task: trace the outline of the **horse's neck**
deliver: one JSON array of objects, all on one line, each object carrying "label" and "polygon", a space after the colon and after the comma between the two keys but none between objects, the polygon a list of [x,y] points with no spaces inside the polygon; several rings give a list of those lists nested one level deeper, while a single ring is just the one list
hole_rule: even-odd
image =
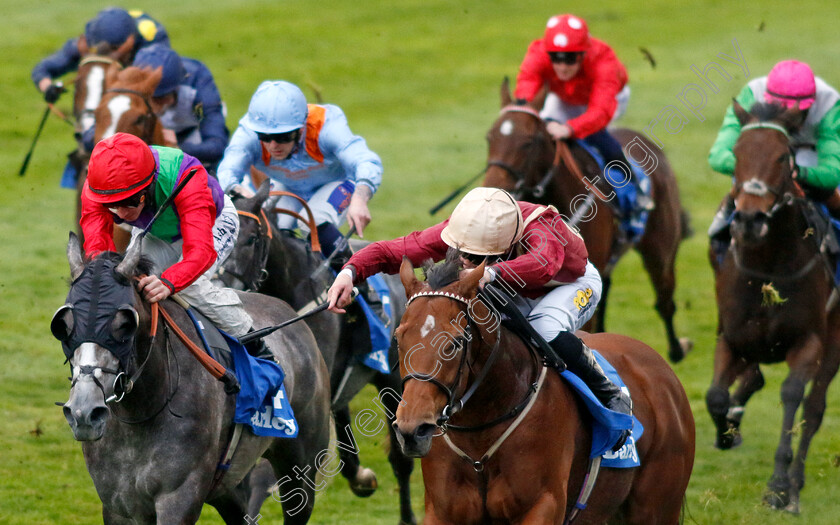
[{"label": "horse's neck", "polygon": [[[453,418],[453,424],[467,426],[476,426],[507,414],[524,399],[531,386],[536,380],[540,371],[532,354],[519,337],[502,326],[499,354],[474,394],[462,411]],[[479,357],[471,364],[466,388],[469,388],[482,372],[493,350],[493,345],[481,340]],[[479,333],[472,336],[480,338]]]},{"label": "horse's neck", "polygon": [[299,298],[293,297],[298,286],[314,269],[314,262],[303,241],[293,236],[274,228],[273,235],[269,250],[269,255],[266,262],[266,269],[269,276],[266,280],[267,288],[271,290],[270,294],[280,298],[294,305]]}]

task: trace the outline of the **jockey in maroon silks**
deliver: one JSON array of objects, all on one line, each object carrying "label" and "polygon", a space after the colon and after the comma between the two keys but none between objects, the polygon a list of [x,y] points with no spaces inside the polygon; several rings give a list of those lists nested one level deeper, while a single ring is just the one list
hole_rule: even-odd
[{"label": "jockey in maroon silks", "polygon": [[627,414],[631,413],[631,402],[621,389],[609,380],[595,360],[591,351],[574,333],[591,318],[599,300],[602,288],[600,275],[588,258],[587,250],[580,235],[565,223],[555,208],[515,200],[505,190],[482,187],[471,190],[456,207],[449,219],[432,227],[392,240],[372,243],[353,255],[339,274],[328,292],[330,310],[340,313],[350,303],[353,285],[376,273],[398,273],[404,256],[417,266],[428,260],[442,261],[450,249],[457,249],[465,271],[485,262],[485,272],[480,284],[498,281],[514,292],[513,303],[527,318],[528,323],[554,350],[572,371],[582,379],[608,409]]}]

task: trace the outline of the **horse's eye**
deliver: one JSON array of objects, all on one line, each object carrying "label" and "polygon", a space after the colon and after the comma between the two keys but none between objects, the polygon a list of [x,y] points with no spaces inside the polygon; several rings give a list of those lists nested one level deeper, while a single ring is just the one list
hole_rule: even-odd
[{"label": "horse's eye", "polygon": [[246,246],[251,246],[255,244],[257,240],[258,237],[256,235],[252,235],[248,237],[246,241]]}]

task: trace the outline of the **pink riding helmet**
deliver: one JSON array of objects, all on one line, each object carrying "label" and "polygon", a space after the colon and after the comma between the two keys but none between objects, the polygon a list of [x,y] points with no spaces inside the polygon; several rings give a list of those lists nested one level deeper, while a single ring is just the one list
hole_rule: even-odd
[{"label": "pink riding helmet", "polygon": [[808,109],[815,101],[816,89],[815,78],[811,68],[805,63],[794,60],[786,60],[776,64],[768,75],[765,97],[765,102],[780,104],[787,108],[798,106],[802,110]]}]

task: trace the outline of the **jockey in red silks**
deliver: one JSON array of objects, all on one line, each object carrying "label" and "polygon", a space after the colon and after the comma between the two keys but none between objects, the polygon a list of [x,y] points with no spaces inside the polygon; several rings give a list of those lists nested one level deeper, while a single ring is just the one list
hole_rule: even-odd
[{"label": "jockey in red silks", "polygon": [[[254,326],[236,291],[217,286],[211,282],[211,276],[225,260],[234,248],[239,228],[238,216],[232,201],[222,191],[216,179],[210,177],[197,159],[177,149],[147,145],[140,139],[127,133],[118,133],[99,142],[91,154],[87,178],[81,195],[82,211],[80,222],[85,238],[84,253],[89,259],[104,251],[114,251],[113,228],[114,223],[125,223],[132,226],[132,234],[134,238],[148,225],[160,206],[181,182],[187,172],[196,169],[195,173],[173,200],[173,205],[161,213],[142,242],[142,254],[153,262],[153,273],[140,279],[137,288],[150,303],[161,301],[175,293],[206,316],[218,327],[235,337],[243,336]],[[257,344],[248,351],[261,352],[263,347]]]},{"label": "jockey in red silks", "polygon": [[619,143],[606,129],[608,124],[625,113],[630,94],[627,71],[610,47],[602,41],[591,37],[585,21],[574,14],[555,15],[548,20],[544,36],[531,43],[521,64],[516,84],[515,97],[519,102],[531,101],[546,84],[550,90],[540,115],[547,121],[547,130],[556,139],[581,139],[598,150],[604,158],[607,179],[613,186],[624,185],[627,177],[635,188],[637,211],[649,210],[651,206],[647,182],[632,172]]},{"label": "jockey in red silks", "polygon": [[328,293],[331,311],[341,313],[350,302],[353,285],[378,272],[397,273],[405,256],[417,267],[429,259],[442,261],[450,249],[457,250],[464,269],[471,269],[485,261],[485,273],[479,284],[499,281],[515,292],[513,303],[527,318],[528,323],[557,353],[571,371],[581,378],[604,405],[611,410],[627,414],[632,413],[632,403],[619,387],[609,380],[595,360],[592,352],[575,334],[592,316],[601,296],[602,284],[598,271],[588,259],[588,252],[580,235],[565,223],[555,208],[515,200],[510,194],[498,188],[480,187],[472,190],[459,202],[449,219],[439,224],[394,240],[375,242],[355,253],[337,276]]}]

